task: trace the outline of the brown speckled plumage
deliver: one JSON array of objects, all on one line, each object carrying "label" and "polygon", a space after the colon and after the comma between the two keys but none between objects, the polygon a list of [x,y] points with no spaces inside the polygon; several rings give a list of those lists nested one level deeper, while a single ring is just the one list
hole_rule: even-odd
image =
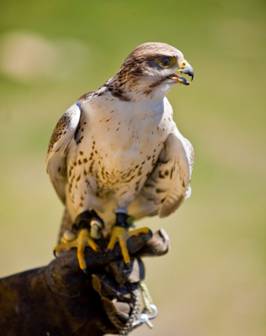
[{"label": "brown speckled plumage", "polygon": [[56,190],[66,206],[72,221],[83,211],[91,209],[96,210],[104,220],[107,226],[113,225],[115,211],[122,210],[136,218],[157,214],[163,216],[170,214],[188,194],[192,163],[192,148],[190,144],[177,129],[172,117],[172,111],[171,106],[165,96],[166,92],[173,83],[171,75],[176,71],[177,65],[167,68],[160,68],[156,60],[160,57],[176,57],[177,61],[183,59],[183,54],[173,47],[163,43],[146,43],[138,47],[127,57],[117,74],[109,80],[97,91],[86,93],[79,98],[78,104],[71,106],[59,121],[51,138],[48,152],[47,169]]},{"label": "brown speckled plumage", "polygon": [[67,134],[64,132],[66,132],[70,121],[70,117],[68,114],[64,114],[59,120],[56,125],[52,134],[49,144],[48,148],[48,152],[50,152],[52,149],[55,143],[59,140],[62,135]]}]

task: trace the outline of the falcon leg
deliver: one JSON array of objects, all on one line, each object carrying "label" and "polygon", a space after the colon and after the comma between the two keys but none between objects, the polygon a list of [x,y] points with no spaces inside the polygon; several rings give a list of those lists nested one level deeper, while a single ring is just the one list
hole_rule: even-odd
[{"label": "falcon leg", "polygon": [[67,230],[64,234],[60,242],[56,247],[54,251],[56,255],[69,250],[73,248],[77,248],[77,257],[80,268],[84,271],[86,270],[85,251],[85,247],[90,247],[93,251],[97,252],[99,250],[98,246],[93,239],[97,238],[97,228],[94,227],[98,225],[98,232],[102,226],[102,221],[98,215],[93,211],[85,211],[78,216],[75,221],[73,225],[73,231]]},{"label": "falcon leg", "polygon": [[131,225],[129,222],[129,216],[125,213],[117,213],[116,216],[116,223],[112,230],[111,235],[111,237],[109,243],[107,247],[108,250],[113,250],[117,242],[119,244],[124,262],[126,263],[124,264],[129,264],[130,262],[130,258],[127,246],[127,241],[131,236],[141,234],[146,234],[150,231],[147,227],[136,229],[129,231],[129,229]]}]

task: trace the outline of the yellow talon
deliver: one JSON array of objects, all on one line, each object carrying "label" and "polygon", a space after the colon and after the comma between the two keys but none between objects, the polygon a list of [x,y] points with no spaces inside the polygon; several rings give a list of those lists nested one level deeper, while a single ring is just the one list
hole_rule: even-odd
[{"label": "yellow talon", "polygon": [[150,230],[146,227],[136,229],[132,230],[129,231],[128,229],[118,226],[114,226],[111,233],[111,237],[109,243],[107,247],[108,250],[113,250],[115,246],[116,242],[117,244],[117,241],[120,247],[122,256],[125,263],[128,264],[130,263],[130,258],[127,246],[127,242],[128,238],[133,237],[131,236],[142,234],[146,234],[150,232]]},{"label": "yellow talon", "polygon": [[92,238],[91,239],[90,233],[88,229],[84,228],[85,229],[81,229],[78,233],[76,237],[75,235],[72,240],[69,240],[64,237],[64,235],[62,239],[55,249],[55,253],[58,254],[64,251],[68,251],[72,248],[77,248],[77,256],[79,265],[82,270],[86,270],[85,249],[88,245],[93,251],[97,252],[98,250],[98,246]]},{"label": "yellow talon", "polygon": [[86,246],[89,246],[92,250],[96,252],[98,250],[98,246],[96,244],[91,238],[88,229],[81,229],[79,232],[77,239],[77,256],[80,268],[85,271],[86,267],[85,254],[85,250]]},{"label": "yellow talon", "polygon": [[141,227],[143,228],[134,229],[129,231],[129,235],[130,237],[135,236],[141,234],[148,234],[150,231],[151,230],[147,227]]},{"label": "yellow talon", "polygon": [[120,247],[123,259],[126,264],[129,264],[130,262],[130,257],[128,252],[127,243],[127,239],[129,238],[129,234],[127,229],[119,226],[114,226],[112,230],[111,237],[109,243],[107,247],[108,250],[113,250],[115,246],[115,245],[117,241]]}]

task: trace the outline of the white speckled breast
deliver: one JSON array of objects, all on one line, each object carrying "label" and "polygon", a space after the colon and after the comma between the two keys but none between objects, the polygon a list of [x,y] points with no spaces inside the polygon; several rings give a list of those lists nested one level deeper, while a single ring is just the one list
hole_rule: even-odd
[{"label": "white speckled breast", "polygon": [[173,124],[171,107],[166,98],[162,101],[146,101],[138,103],[122,102],[111,96],[103,96],[82,104],[83,116],[80,125],[80,135],[76,145],[71,145],[68,160],[68,192],[75,209],[74,212],[80,212],[84,208],[88,207],[88,202],[92,204],[100,212],[101,204],[106,206],[107,199],[111,197],[119,202],[124,202],[127,206],[142,187],[153,168],[163,147],[164,142]]}]

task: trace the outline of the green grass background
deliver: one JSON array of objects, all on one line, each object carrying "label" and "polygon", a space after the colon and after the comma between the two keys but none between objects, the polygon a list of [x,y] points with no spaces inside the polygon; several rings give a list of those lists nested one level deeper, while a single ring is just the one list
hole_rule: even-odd
[{"label": "green grass background", "polygon": [[[55,46],[66,41],[82,48],[69,47],[51,73],[23,80],[2,70],[0,74],[0,276],[45,264],[51,259],[62,209],[45,172],[45,154],[51,132],[58,118],[71,103],[84,92],[98,87],[117,70],[124,57],[137,45],[146,41],[160,41],[172,44],[183,51],[188,61],[193,65],[196,75],[192,86],[173,89],[168,95],[175,111],[175,118],[180,130],[194,143],[196,159],[192,184],[193,190],[192,198],[174,215],[164,220],[143,220],[141,224],[149,224],[151,228],[164,227],[171,236],[171,251],[167,256],[147,261],[147,281],[160,312],[153,331],[142,328],[133,335],[228,336],[262,336],[266,334],[266,293],[265,244],[266,204],[265,200],[266,180],[265,126],[266,6],[263,0],[143,1],[29,1],[4,0],[0,6],[0,61],[4,54],[3,39],[11,32],[34,34]],[[18,53],[14,56],[19,60],[22,54]]]}]

